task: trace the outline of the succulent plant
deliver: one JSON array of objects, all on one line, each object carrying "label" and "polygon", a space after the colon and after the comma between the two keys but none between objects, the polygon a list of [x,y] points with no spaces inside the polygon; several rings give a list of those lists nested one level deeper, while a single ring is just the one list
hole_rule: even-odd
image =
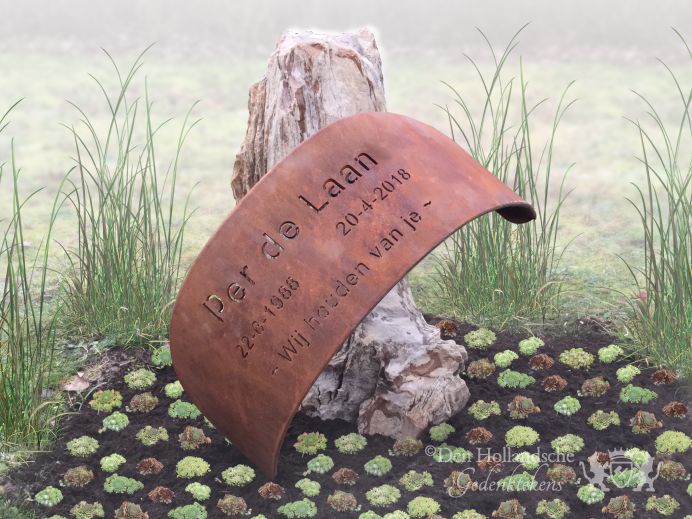
[{"label": "succulent plant", "polygon": [[161,486],[157,486],[147,494],[149,498],[152,502],[158,503],[171,504],[175,495],[175,493],[169,488]]},{"label": "succulent plant", "polygon": [[101,433],[107,430],[119,432],[126,428],[129,424],[129,419],[127,415],[120,412],[116,411],[111,414],[105,417],[102,421],[102,428],[98,431]]},{"label": "succulent plant", "polygon": [[187,485],[184,489],[197,501],[204,501],[210,498],[211,494],[211,489],[209,486],[202,484],[198,482],[194,482]]},{"label": "succulent plant", "polygon": [[85,486],[94,479],[94,473],[90,468],[84,465],[68,469],[64,474],[62,480],[62,484],[67,487],[81,488]]},{"label": "succulent plant", "polygon": [[571,416],[580,410],[581,406],[579,400],[571,396],[566,396],[554,404],[554,410],[558,413],[565,416]]},{"label": "succulent plant", "polygon": [[107,389],[105,390],[99,390],[94,393],[89,403],[92,408],[98,412],[111,412],[113,409],[121,407],[122,403],[122,396],[118,391],[111,389]]},{"label": "succulent plant", "polygon": [[118,475],[119,474],[112,474],[105,479],[103,490],[108,493],[123,494],[131,495],[144,488],[144,485],[140,482],[134,479]]},{"label": "succulent plant", "polygon": [[678,378],[675,372],[670,370],[664,369],[658,369],[652,374],[652,379],[655,385],[669,385],[673,383]]},{"label": "succulent plant", "polygon": [[188,479],[205,475],[210,469],[209,463],[202,458],[191,456],[186,456],[176,463],[176,477]]},{"label": "succulent plant", "polygon": [[99,447],[99,442],[90,436],[82,436],[67,442],[66,446],[71,455],[78,457],[89,457],[97,451]]},{"label": "succulent plant", "polygon": [[656,416],[652,413],[640,410],[639,410],[630,421],[630,424],[632,428],[632,432],[636,434],[645,434],[662,427],[662,422],[657,420]]},{"label": "succulent plant", "polygon": [[523,519],[526,511],[525,509],[517,499],[512,499],[510,500],[502,501],[497,509],[492,513],[492,517],[495,517],[503,519]]},{"label": "succulent plant", "polygon": [[491,473],[500,472],[504,466],[504,462],[502,460],[502,456],[493,455],[489,453],[488,454],[479,456],[479,458],[476,463],[479,469],[483,472],[487,473]]},{"label": "succulent plant", "polygon": [[337,490],[327,497],[327,502],[331,508],[339,512],[357,511],[360,507],[355,496],[353,494],[339,490]]},{"label": "succulent plant", "polygon": [[152,475],[157,475],[163,470],[164,466],[160,461],[152,457],[141,459],[137,464],[136,469],[138,473],[145,476]]},{"label": "succulent plant", "polygon": [[583,502],[588,505],[594,504],[602,501],[605,497],[605,492],[592,484],[587,484],[579,488],[577,492],[577,497]]},{"label": "succulent plant", "polygon": [[609,364],[614,362],[619,357],[624,354],[624,350],[620,346],[613,344],[598,349],[598,354],[599,360],[603,363]]},{"label": "succulent plant", "polygon": [[142,392],[144,393],[137,394],[132,397],[128,406],[128,410],[137,412],[146,413],[150,412],[159,404],[159,399],[150,392]]},{"label": "succulent plant", "polygon": [[184,392],[181,382],[177,380],[175,382],[169,383],[164,386],[164,392],[167,397],[173,399],[179,399]]},{"label": "succulent plant", "polygon": [[239,464],[228,468],[222,472],[222,478],[225,483],[231,486],[243,486],[251,483],[254,479],[256,474],[254,469],[244,464]]},{"label": "succulent plant", "polygon": [[422,518],[431,516],[440,511],[440,505],[434,499],[422,496],[417,496],[408,503],[407,510],[409,515],[413,518]]},{"label": "succulent plant", "polygon": [[621,489],[626,488],[635,488],[641,485],[645,482],[645,476],[638,467],[631,467],[612,474],[607,478],[607,481],[616,487]]},{"label": "succulent plant", "polygon": [[387,458],[381,455],[378,455],[373,458],[364,464],[364,470],[369,474],[375,476],[382,476],[386,474],[391,470],[392,466],[391,461]]},{"label": "succulent plant", "polygon": [[115,519],[149,519],[148,513],[144,512],[140,505],[126,501],[124,501],[116,510],[114,515]]},{"label": "succulent plant", "polygon": [[168,441],[169,437],[167,431],[164,427],[160,427],[156,428],[148,425],[138,431],[136,437],[142,444],[146,446],[150,446],[154,445],[160,441]]},{"label": "succulent plant", "polygon": [[494,363],[493,363],[487,358],[483,358],[470,362],[467,367],[466,373],[470,378],[475,379],[484,379],[488,377],[493,374],[496,368]]},{"label": "succulent plant", "polygon": [[338,438],[333,442],[338,451],[343,454],[354,454],[363,450],[367,444],[367,440],[364,436],[357,433],[349,433]]},{"label": "succulent plant", "polygon": [[551,519],[562,519],[570,512],[570,507],[562,500],[557,498],[550,500],[541,499],[537,505],[536,514],[543,515]]},{"label": "succulent plant", "polygon": [[473,445],[483,445],[488,443],[492,439],[493,435],[490,431],[482,427],[476,427],[469,430],[465,435],[468,442]]},{"label": "succulent plant", "polygon": [[509,492],[534,491],[538,486],[538,482],[533,475],[525,471],[521,472],[516,472],[499,480],[498,483],[498,488],[504,491]]},{"label": "succulent plant", "polygon": [[602,410],[598,410],[591,414],[587,420],[587,423],[593,427],[596,430],[600,431],[605,429],[612,425],[620,425],[620,418],[617,412],[614,411],[606,412]]},{"label": "succulent plant", "polygon": [[549,480],[556,483],[565,484],[572,484],[577,482],[577,476],[575,470],[571,467],[567,465],[556,463],[546,471],[546,475]]},{"label": "succulent plant", "polygon": [[299,489],[307,497],[313,497],[319,495],[321,489],[321,485],[317,482],[307,478],[303,478],[296,482],[295,487]]},{"label": "succulent plant", "polygon": [[369,510],[360,514],[359,513],[358,519],[382,519],[382,516],[373,511]]},{"label": "succulent plant", "polygon": [[494,415],[500,415],[501,413],[499,404],[495,401],[487,402],[483,400],[478,400],[468,408],[468,412],[477,420],[484,420]]},{"label": "succulent plant", "polygon": [[194,404],[180,400],[177,400],[169,406],[168,413],[170,417],[183,420],[190,419],[195,419],[201,416],[201,412]]},{"label": "succulent plant", "polygon": [[514,461],[522,465],[525,469],[530,470],[535,470],[540,466],[541,460],[540,456],[526,451],[518,452],[514,457]]},{"label": "succulent plant", "polygon": [[646,404],[658,397],[655,392],[645,388],[629,384],[620,390],[620,400],[626,403],[641,403]]},{"label": "succulent plant", "polygon": [[543,370],[547,370],[551,368],[554,364],[554,358],[547,354],[536,354],[530,358],[528,362],[531,369],[538,371]]},{"label": "succulent plant", "polygon": [[597,397],[604,395],[610,388],[609,382],[602,377],[594,377],[588,379],[582,384],[580,392],[580,396]]},{"label": "succulent plant", "polygon": [[387,513],[381,518],[383,519],[410,519],[410,517],[407,513],[400,510],[395,510],[395,511]]},{"label": "succulent plant", "polygon": [[395,456],[401,456],[412,457],[419,453],[423,447],[423,442],[417,438],[411,437],[406,437],[395,441],[393,448],[389,452],[390,455]]},{"label": "succulent plant", "polygon": [[374,487],[366,492],[366,498],[371,505],[377,507],[387,507],[396,503],[401,498],[401,493],[398,488],[391,485],[386,484],[384,485]]},{"label": "succulent plant", "polygon": [[181,447],[184,450],[194,450],[204,445],[211,443],[211,439],[207,437],[202,429],[188,425],[184,429],[182,433],[178,436]]},{"label": "succulent plant", "polygon": [[668,454],[683,453],[687,451],[692,444],[692,440],[685,433],[673,430],[669,430],[660,434],[656,440],[656,448],[658,453]]},{"label": "succulent plant", "polygon": [[496,341],[496,337],[495,333],[488,329],[484,328],[480,328],[466,334],[464,337],[465,342],[468,347],[473,349],[484,350],[491,346]]},{"label": "succulent plant", "polygon": [[101,458],[100,463],[101,469],[106,472],[112,473],[117,471],[120,466],[126,463],[126,459],[122,455],[115,453]]},{"label": "succulent plant", "polygon": [[476,488],[477,484],[473,482],[470,476],[465,472],[453,470],[443,483],[448,495],[451,497],[459,497],[464,495],[468,489]]},{"label": "succulent plant", "polygon": [[559,357],[559,361],[573,369],[586,369],[590,368],[594,360],[594,356],[581,348],[572,348],[562,352]]},{"label": "succulent plant", "polygon": [[611,461],[609,453],[605,451],[595,451],[592,455],[587,458],[588,464],[598,464],[602,466],[602,467],[606,467],[610,465]]},{"label": "succulent plant", "polygon": [[63,499],[62,492],[58,489],[52,486],[48,486],[35,494],[34,498],[35,502],[44,507],[51,507],[55,506],[60,503]]},{"label": "succulent plant", "polygon": [[161,367],[168,367],[172,366],[172,357],[169,343],[163,345],[154,349],[151,355],[151,362],[154,366]]},{"label": "succulent plant", "polygon": [[509,416],[514,419],[526,419],[529,415],[540,412],[540,408],[534,404],[533,399],[519,395],[516,395],[508,405]]},{"label": "succulent plant", "polygon": [[635,505],[628,496],[624,495],[612,498],[611,498],[607,505],[602,508],[602,512],[613,516],[618,519],[630,519],[634,517]]},{"label": "succulent plant", "polygon": [[357,472],[352,469],[345,467],[341,467],[332,474],[332,478],[337,484],[350,486],[355,485],[358,480],[359,476]]},{"label": "succulent plant", "polygon": [[430,427],[429,432],[430,437],[432,441],[438,442],[442,442],[446,440],[451,434],[455,432],[455,428],[446,422]]},{"label": "succulent plant", "polygon": [[89,503],[85,501],[80,501],[71,508],[70,512],[75,519],[83,519],[104,518],[106,514],[100,502]]},{"label": "succulent plant", "polygon": [[317,513],[317,509],[315,503],[309,499],[305,498],[298,501],[290,502],[278,508],[278,513],[284,516],[288,519],[307,518],[314,517]]},{"label": "succulent plant", "polygon": [[669,481],[685,479],[686,477],[686,470],[683,464],[670,459],[666,459],[659,465],[658,470],[659,475],[664,479]]},{"label": "succulent plant", "polygon": [[245,516],[252,512],[248,508],[246,501],[241,497],[227,494],[217,502],[217,506],[226,516]]},{"label": "succulent plant", "polygon": [[481,514],[474,509],[468,509],[463,511],[455,513],[452,517],[452,519],[487,519],[487,516]]},{"label": "succulent plant", "polygon": [[294,446],[295,450],[303,455],[307,454],[314,455],[321,451],[325,450],[327,447],[327,439],[325,435],[319,432],[303,432],[298,436]]},{"label": "succulent plant", "polygon": [[648,498],[645,507],[647,511],[654,511],[664,516],[671,516],[680,506],[679,502],[674,498],[668,494],[666,494],[660,497],[652,496]]},{"label": "succulent plant", "polygon": [[414,470],[409,470],[399,480],[400,483],[407,491],[414,492],[419,490],[425,486],[431,487],[433,484],[433,479],[431,474],[426,471],[422,472],[418,472]]},{"label": "succulent plant", "polygon": [[688,407],[684,403],[676,401],[671,401],[664,406],[662,410],[665,415],[669,417],[678,418],[682,418],[686,416],[688,411]]},{"label": "succulent plant", "polygon": [[124,377],[124,381],[129,388],[137,390],[147,389],[153,386],[156,380],[156,376],[155,373],[145,368],[141,368],[127,373]]},{"label": "succulent plant", "polygon": [[272,500],[278,500],[282,498],[285,492],[284,488],[276,483],[272,482],[268,482],[258,488],[258,493],[262,498]]},{"label": "succulent plant", "polygon": [[506,369],[498,374],[498,385],[504,388],[520,388],[522,389],[535,382],[535,378],[529,375],[509,369]]},{"label": "succulent plant", "polygon": [[647,451],[637,448],[632,448],[627,450],[623,453],[625,457],[631,460],[634,466],[639,467],[647,463],[651,456]]},{"label": "succulent plant", "polygon": [[463,463],[472,459],[472,453],[462,447],[456,447],[446,443],[442,443],[435,447],[435,449],[432,455],[433,460],[439,463]]},{"label": "succulent plant", "polygon": [[533,445],[540,439],[539,435],[533,428],[526,426],[514,426],[505,433],[505,443],[510,447],[521,447]]},{"label": "succulent plant", "polygon": [[458,332],[459,328],[457,324],[453,321],[444,319],[442,319],[435,324],[435,325],[440,331],[441,338],[446,339],[450,339],[455,337]]},{"label": "succulent plant", "polygon": [[311,459],[307,462],[307,469],[304,475],[307,475],[311,473],[320,474],[324,474],[331,470],[334,466],[334,462],[332,458],[327,455],[323,454],[319,454]]},{"label": "succulent plant", "polygon": [[562,377],[558,375],[552,375],[547,377],[543,380],[542,385],[543,389],[547,392],[559,392],[565,389],[567,385],[567,381]]},{"label": "succulent plant", "polygon": [[505,350],[495,354],[493,358],[495,365],[501,368],[506,368],[511,365],[513,361],[519,358],[519,357],[514,351],[510,350]]},{"label": "succulent plant", "polygon": [[539,348],[544,346],[544,341],[537,337],[531,337],[520,341],[518,347],[521,354],[525,356],[531,356],[535,354]]},{"label": "succulent plant", "polygon": [[633,365],[628,365],[618,369],[616,372],[616,377],[620,383],[628,383],[632,381],[635,377],[641,373],[640,369]]},{"label": "succulent plant", "polygon": [[578,436],[570,433],[570,434],[563,435],[556,438],[550,443],[554,451],[559,454],[574,454],[582,450],[584,446],[584,440]]},{"label": "succulent plant", "polygon": [[198,502],[178,507],[168,512],[168,517],[172,519],[206,519],[208,514],[205,507]]}]

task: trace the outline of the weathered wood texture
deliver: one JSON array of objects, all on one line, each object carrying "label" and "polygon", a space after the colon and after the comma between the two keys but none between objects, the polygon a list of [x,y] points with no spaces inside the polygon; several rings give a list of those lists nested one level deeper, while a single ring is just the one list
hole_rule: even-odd
[{"label": "weathered wood texture", "polygon": [[[467,352],[452,341],[441,340],[437,328],[428,325],[414,303],[408,284],[405,279],[395,287],[357,328],[315,383],[303,401],[302,411],[324,419],[339,418],[358,422],[359,431],[368,434],[378,433],[397,438],[417,435],[431,423],[440,423],[463,408],[469,397],[468,389],[457,373],[464,367]],[[373,34],[365,29],[358,32],[335,35],[316,34],[311,32],[291,32],[283,35],[269,61],[266,76],[250,88],[248,132],[235,161],[232,186],[237,201],[275,164],[301,142],[323,127],[343,117],[366,111],[386,111],[381,59]]]}]

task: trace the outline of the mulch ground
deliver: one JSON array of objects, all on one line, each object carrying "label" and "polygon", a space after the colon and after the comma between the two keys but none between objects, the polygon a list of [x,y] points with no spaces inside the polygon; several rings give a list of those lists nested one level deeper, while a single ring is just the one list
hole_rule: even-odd
[{"label": "mulch ground", "polygon": [[[438,463],[422,452],[413,458],[390,457],[394,467],[387,475],[378,478],[368,475],[363,469],[364,463],[379,454],[386,455],[394,440],[379,436],[369,437],[366,450],[354,455],[342,455],[333,447],[333,439],[356,430],[354,425],[341,421],[321,421],[298,414],[292,424],[284,444],[276,482],[287,490],[281,502],[263,500],[256,491],[267,480],[259,474],[251,484],[241,488],[229,488],[219,477],[225,468],[248,461],[215,430],[206,426],[202,419],[184,422],[170,418],[167,413],[170,401],[163,392],[164,385],[175,380],[173,368],[158,370],[156,386],[150,390],[161,400],[156,409],[148,414],[128,413],[130,425],[121,432],[98,433],[104,413],[97,413],[87,405],[64,422],[63,434],[52,452],[41,455],[26,467],[11,474],[10,485],[19,499],[26,499],[47,485],[58,486],[64,472],[69,468],[83,464],[90,465],[97,477],[83,489],[63,488],[64,501],[48,512],[41,510],[42,518],[58,513],[70,518],[69,509],[81,500],[102,502],[109,518],[124,499],[141,504],[152,519],[166,518],[170,509],[193,501],[184,489],[191,481],[178,479],[175,474],[176,461],[187,455],[199,456],[210,462],[211,470],[206,476],[194,479],[212,487],[212,497],[206,504],[210,519],[225,517],[216,506],[217,500],[228,492],[243,497],[255,514],[263,513],[269,518],[280,517],[276,510],[278,505],[304,497],[293,485],[303,476],[309,456],[302,456],[292,448],[297,435],[306,431],[320,431],[330,440],[326,453],[334,459],[336,469],[347,466],[361,474],[356,486],[337,486],[329,474],[308,476],[322,484],[322,492],[315,499],[319,518],[358,517],[359,513],[337,513],[325,501],[336,488],[353,493],[362,505],[361,511],[371,510],[364,493],[371,488],[386,483],[400,487],[403,496],[397,506],[376,510],[380,514],[397,509],[405,510],[408,502],[419,494],[436,499],[442,506],[441,515],[448,519],[457,511],[473,508],[489,517],[501,501],[517,497],[526,508],[528,517],[538,517],[534,511],[539,500],[560,497],[572,507],[570,517],[601,517],[601,507],[614,495],[628,494],[636,505],[635,517],[657,517],[654,513],[644,511],[645,501],[652,493],[617,489],[607,493],[603,503],[587,506],[576,498],[577,485],[566,487],[559,491],[504,492],[495,490],[470,491],[462,498],[449,498],[442,484],[453,469],[476,466],[471,464]],[[479,399],[498,401],[503,413],[478,423],[464,410],[448,421],[456,430],[446,442],[472,450],[476,459],[477,448],[468,444],[464,434],[470,429],[480,425],[493,432],[493,439],[481,449],[501,453],[505,445],[504,433],[514,425],[529,425],[541,434],[540,444],[523,450],[551,452],[550,440],[568,433],[580,435],[587,444],[576,460],[583,461],[594,452],[638,447],[654,454],[654,440],[662,430],[673,429],[692,435],[691,418],[667,418],[660,409],[671,400],[690,402],[679,383],[656,387],[651,380],[652,369],[643,369],[632,383],[657,391],[659,397],[646,405],[625,404],[618,400],[621,384],[615,379],[615,370],[628,362],[621,361],[606,366],[597,360],[589,371],[573,371],[556,359],[565,348],[580,347],[595,355],[599,348],[615,342],[613,338],[588,325],[579,330],[569,335],[544,336],[545,346],[538,352],[550,354],[556,361],[552,369],[536,374],[530,369],[527,357],[521,357],[512,364],[511,369],[535,375],[537,382],[522,390],[503,389],[497,385],[497,373],[485,380],[466,380],[471,392],[470,404]],[[130,497],[104,493],[103,484],[107,475],[99,467],[100,457],[117,452],[128,460],[118,473],[142,481],[146,487]],[[575,396],[583,381],[601,375],[611,383],[611,389],[600,398],[579,398],[583,408],[569,419],[554,412],[553,404],[568,394]],[[692,512],[691,498],[685,493],[689,481],[668,481],[658,478],[655,482],[655,495],[671,494],[682,506],[672,517],[680,517]],[[187,424],[204,428],[212,443],[195,451],[181,451],[176,437]],[[637,435],[630,432],[629,421],[638,409],[654,412],[665,427],[649,434]],[[82,435],[94,436],[101,443],[97,453],[86,459],[73,458],[65,448],[66,441]],[[543,411],[520,421],[508,417],[507,405],[517,393],[531,398]],[[429,471],[436,485],[416,493],[408,492],[399,485],[399,478],[408,470]],[[622,422],[620,426],[597,432],[586,423],[586,418],[597,409],[618,411]],[[170,441],[147,448],[133,437],[144,425],[163,426],[169,431]],[[470,361],[508,349],[517,350],[517,344],[525,336],[501,333],[493,347],[482,353],[467,348]],[[138,460],[153,456],[164,464],[164,470],[157,476],[141,476],[134,470]],[[149,501],[146,494],[158,484],[171,488],[176,494],[172,505],[155,504]],[[539,383],[547,375],[559,374],[570,383],[562,393],[546,393]],[[123,396],[123,409],[135,393],[119,379],[106,386],[119,390]],[[502,471],[489,477],[494,482],[515,471],[516,463],[506,463]],[[692,450],[674,457],[690,471],[692,467]],[[461,324],[454,340],[463,345],[463,335],[474,328]],[[475,482],[485,481],[487,476],[476,469]],[[586,480],[578,463],[572,464],[585,485]],[[546,479],[544,470],[536,476],[539,481]],[[426,434],[422,439],[425,445],[432,444]]]}]

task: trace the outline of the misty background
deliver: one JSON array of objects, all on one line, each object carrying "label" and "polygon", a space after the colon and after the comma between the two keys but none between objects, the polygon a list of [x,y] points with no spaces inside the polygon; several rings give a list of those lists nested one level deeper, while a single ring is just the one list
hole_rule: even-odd
[{"label": "misty background", "polygon": [[[157,120],[173,119],[169,134],[163,133],[161,159],[170,161],[177,129],[190,105],[199,100],[193,114],[202,119],[185,147],[180,179],[183,190],[195,188],[191,203],[199,208],[192,221],[187,257],[191,260],[233,206],[230,182],[234,157],[246,130],[248,88],[263,75],[268,57],[282,32],[296,28],[335,33],[366,26],[374,31],[382,54],[388,110],[410,115],[449,133],[446,118],[438,106],[452,103],[452,94],[441,82],[449,82],[470,99],[481,99],[482,88],[464,53],[472,56],[483,66],[492,66],[492,57],[475,27],[481,28],[499,52],[521,26],[531,22],[518,38],[520,43],[506,72],[517,76],[520,55],[532,100],[550,99],[537,118],[536,135],[547,135],[556,103],[569,81],[576,80],[567,97],[579,99],[560,126],[555,164],[562,171],[574,162],[566,186],[574,191],[566,203],[561,233],[564,242],[577,235],[562,264],[587,291],[575,312],[582,313],[601,304],[596,295],[601,286],[625,286],[629,277],[615,254],[639,255],[639,227],[634,210],[625,199],[634,193],[628,183],[644,179],[637,159],[639,137],[624,117],[643,117],[646,108],[630,90],[645,93],[664,114],[675,114],[679,103],[667,72],[656,58],[661,58],[688,82],[692,77],[688,55],[671,26],[692,42],[692,2],[629,0],[562,2],[539,0],[469,2],[465,1],[356,0],[347,2],[259,0],[251,1],[194,1],[167,0],[98,2],[82,0],[21,1],[0,0],[0,112],[22,97],[6,138],[14,137],[17,160],[22,169],[22,190],[46,188],[30,205],[26,224],[31,239],[38,241],[45,230],[47,210],[60,180],[72,165],[73,143],[64,125],[78,125],[80,116],[67,100],[75,103],[97,121],[107,121],[107,107],[89,73],[115,89],[115,75],[101,48],[108,50],[123,71],[151,43],[137,87],[142,94],[145,75]],[[57,240],[70,245],[75,227],[67,214],[58,226]],[[0,186],[0,218],[6,215],[7,184]]]}]

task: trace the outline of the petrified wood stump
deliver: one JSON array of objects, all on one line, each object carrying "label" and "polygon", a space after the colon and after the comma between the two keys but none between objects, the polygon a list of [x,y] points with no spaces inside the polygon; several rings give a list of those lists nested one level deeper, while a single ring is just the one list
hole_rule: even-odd
[{"label": "petrified wood stump", "polygon": [[[466,360],[466,350],[453,342],[440,339],[439,331],[426,323],[414,303],[408,283],[404,278],[360,324],[316,381],[303,401],[302,411],[325,419],[340,418],[358,422],[359,431],[366,434],[378,433],[396,438],[417,435],[431,423],[439,423],[462,409],[470,395],[464,382],[457,374]],[[381,60],[373,34],[368,30],[328,36],[309,32],[291,32],[283,35],[269,61],[266,76],[250,89],[248,132],[235,161],[232,186],[237,201],[275,164],[316,131],[341,118],[362,112],[386,110]]]}]

